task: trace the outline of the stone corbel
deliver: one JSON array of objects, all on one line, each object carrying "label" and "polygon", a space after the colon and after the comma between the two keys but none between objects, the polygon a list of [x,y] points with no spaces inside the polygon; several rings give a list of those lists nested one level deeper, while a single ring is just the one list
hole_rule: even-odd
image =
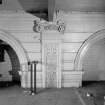
[{"label": "stone corbel", "polygon": [[56,23],[52,22],[49,22],[36,20],[34,22],[33,30],[36,32],[40,33],[44,31],[51,30],[56,30],[60,32],[60,33],[64,33],[66,27],[65,23],[60,20],[59,19]]}]

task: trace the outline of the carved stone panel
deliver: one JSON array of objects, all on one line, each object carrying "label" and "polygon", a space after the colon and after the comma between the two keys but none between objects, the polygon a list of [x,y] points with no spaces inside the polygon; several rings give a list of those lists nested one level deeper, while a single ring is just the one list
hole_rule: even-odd
[{"label": "carved stone panel", "polygon": [[56,22],[49,22],[45,21],[35,20],[34,23],[33,30],[36,32],[40,33],[46,30],[46,31],[49,30],[55,30],[61,33],[64,33],[66,26],[64,22],[60,20],[59,20]]},{"label": "carved stone panel", "polygon": [[45,53],[44,57],[45,55],[45,60],[46,74],[45,80],[46,84],[46,87],[57,87],[57,72],[58,58],[58,47],[59,47],[57,43],[46,43],[45,46]]}]

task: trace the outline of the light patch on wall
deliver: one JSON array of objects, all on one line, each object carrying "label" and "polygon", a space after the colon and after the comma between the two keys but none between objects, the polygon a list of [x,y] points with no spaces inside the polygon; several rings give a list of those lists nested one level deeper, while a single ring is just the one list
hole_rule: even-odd
[{"label": "light patch on wall", "polygon": [[90,47],[85,55],[83,62],[83,65],[82,65],[85,72],[83,76],[83,80],[86,81],[91,81],[89,80],[93,81],[97,81],[102,80],[102,81],[104,80],[105,82],[105,62],[104,64],[105,60],[105,40],[103,39],[100,40],[95,43]]}]

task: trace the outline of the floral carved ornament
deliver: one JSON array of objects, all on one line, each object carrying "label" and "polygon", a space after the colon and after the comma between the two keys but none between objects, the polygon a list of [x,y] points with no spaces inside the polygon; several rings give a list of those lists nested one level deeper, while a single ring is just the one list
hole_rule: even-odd
[{"label": "floral carved ornament", "polygon": [[66,25],[65,24],[65,23],[60,20],[59,19],[56,23],[50,22],[44,22],[46,21],[42,22],[38,20],[35,20],[34,23],[33,29],[34,31],[39,33],[44,31],[45,30],[56,30],[62,33],[64,33]]}]

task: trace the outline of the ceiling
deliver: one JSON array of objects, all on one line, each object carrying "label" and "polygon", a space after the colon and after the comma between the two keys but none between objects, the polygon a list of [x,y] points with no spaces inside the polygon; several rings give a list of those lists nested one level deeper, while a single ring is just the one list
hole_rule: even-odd
[{"label": "ceiling", "polygon": [[24,10],[35,15],[40,17],[41,18],[45,18],[51,21],[53,20],[53,15],[54,11],[60,9],[66,11],[96,11],[100,12],[98,11],[104,11],[105,13],[105,0],[3,0],[3,5],[0,6],[0,10],[4,9],[4,8],[8,10],[12,10],[10,9],[17,10]]},{"label": "ceiling", "polygon": [[48,9],[49,6],[49,9],[52,9],[52,4],[53,6],[53,7],[57,9],[61,9],[67,11],[105,11],[105,0],[18,0],[22,6],[25,10],[30,10],[35,9],[33,10],[37,9],[35,10],[40,9]]}]

